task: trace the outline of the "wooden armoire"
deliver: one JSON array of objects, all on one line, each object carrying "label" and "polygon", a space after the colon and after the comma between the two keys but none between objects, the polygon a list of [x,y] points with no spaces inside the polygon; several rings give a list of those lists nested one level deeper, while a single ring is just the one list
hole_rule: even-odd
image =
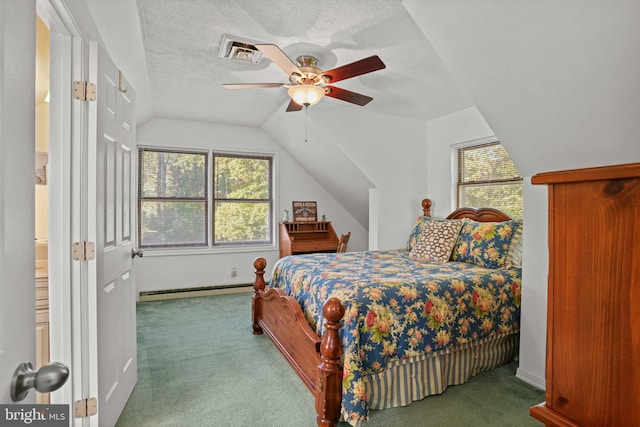
[{"label": "wooden armoire", "polygon": [[546,375],[546,402],[530,408],[530,415],[549,426],[623,426],[640,425],[640,163],[545,173],[532,176],[532,184],[548,184],[549,200],[549,258]]}]

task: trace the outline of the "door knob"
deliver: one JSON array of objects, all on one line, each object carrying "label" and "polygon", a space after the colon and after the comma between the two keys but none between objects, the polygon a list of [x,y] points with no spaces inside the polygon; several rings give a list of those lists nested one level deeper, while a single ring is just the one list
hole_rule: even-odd
[{"label": "door knob", "polygon": [[67,366],[59,362],[55,362],[41,367],[36,371],[33,370],[33,365],[29,362],[23,362],[17,368],[12,378],[10,388],[12,401],[17,402],[23,400],[27,395],[30,389],[34,388],[41,393],[46,393],[57,390],[65,383],[69,375],[69,370]]},{"label": "door knob", "polygon": [[134,258],[137,256],[142,257],[144,252],[143,251],[142,249],[132,249],[131,252],[131,257]]}]

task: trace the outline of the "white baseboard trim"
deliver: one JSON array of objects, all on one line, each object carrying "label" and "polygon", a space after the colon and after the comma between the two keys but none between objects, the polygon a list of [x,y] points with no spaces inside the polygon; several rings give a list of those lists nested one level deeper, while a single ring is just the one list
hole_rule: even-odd
[{"label": "white baseboard trim", "polygon": [[546,382],[545,379],[531,373],[525,370],[520,367],[518,367],[516,371],[516,377],[525,382],[541,390],[545,390],[545,386]]}]

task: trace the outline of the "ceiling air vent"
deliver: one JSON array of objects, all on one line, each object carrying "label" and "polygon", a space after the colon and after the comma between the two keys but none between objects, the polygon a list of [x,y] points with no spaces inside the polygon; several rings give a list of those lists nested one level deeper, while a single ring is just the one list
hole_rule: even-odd
[{"label": "ceiling air vent", "polygon": [[254,45],[256,42],[239,37],[226,34],[223,34],[218,56],[222,58],[231,59],[247,62],[258,63],[262,60],[262,54]]}]

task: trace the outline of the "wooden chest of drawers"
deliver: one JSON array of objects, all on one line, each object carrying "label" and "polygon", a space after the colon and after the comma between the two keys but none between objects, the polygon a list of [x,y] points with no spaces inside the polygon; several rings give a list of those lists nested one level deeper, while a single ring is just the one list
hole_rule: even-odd
[{"label": "wooden chest of drawers", "polygon": [[640,163],[539,174],[532,178],[532,184],[547,184],[549,188],[549,272],[547,325],[546,402],[530,409],[531,415],[549,426],[623,426],[640,425],[640,241]]}]

